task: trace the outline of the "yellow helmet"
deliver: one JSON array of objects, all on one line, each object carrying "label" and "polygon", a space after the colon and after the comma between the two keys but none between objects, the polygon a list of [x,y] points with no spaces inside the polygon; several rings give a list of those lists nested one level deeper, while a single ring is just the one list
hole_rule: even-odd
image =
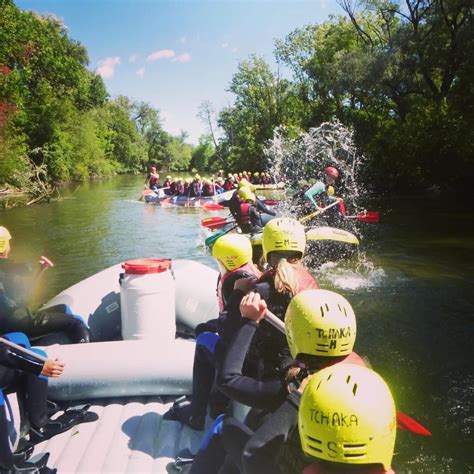
[{"label": "yellow helmet", "polygon": [[328,186],[327,188],[327,192],[328,196],[334,196],[335,192],[335,190],[333,186]]},{"label": "yellow helmet", "polygon": [[6,227],[0,226],[0,253],[4,253],[11,238],[12,238],[10,233]]},{"label": "yellow helmet", "polygon": [[269,221],[264,228],[262,238],[262,246],[265,259],[267,259],[269,253],[275,251],[291,251],[300,252],[302,257],[304,253],[306,242],[305,230],[301,223],[294,219],[290,218],[277,218]]},{"label": "yellow helmet", "polygon": [[201,179],[201,176],[199,174],[195,174],[194,179],[198,179],[197,180]]},{"label": "yellow helmet", "polygon": [[226,234],[219,238],[212,247],[212,256],[221,262],[228,271],[234,270],[252,261],[252,246],[250,240],[246,237],[240,234]]},{"label": "yellow helmet", "polygon": [[396,436],[396,414],[394,400],[386,383],[377,373],[365,367],[351,364],[335,364],[316,373],[308,382],[301,399],[298,415],[298,425],[302,448],[307,455],[329,461],[350,464],[382,464],[386,470],[390,468]]},{"label": "yellow helmet", "polygon": [[332,291],[320,289],[310,289],[301,292],[292,299],[286,311],[285,320],[286,332],[289,348],[293,359],[299,354],[307,354],[317,356],[326,356],[331,357],[348,355],[352,352],[356,337],[356,320],[354,312],[349,302],[341,295]]},{"label": "yellow helmet", "polygon": [[258,172],[254,172],[254,176],[259,176],[260,173]]},{"label": "yellow helmet", "polygon": [[249,200],[253,202],[257,201],[256,200],[256,197],[254,193],[251,191],[249,187],[243,187],[239,189],[238,194],[241,199],[245,201],[245,200]]}]

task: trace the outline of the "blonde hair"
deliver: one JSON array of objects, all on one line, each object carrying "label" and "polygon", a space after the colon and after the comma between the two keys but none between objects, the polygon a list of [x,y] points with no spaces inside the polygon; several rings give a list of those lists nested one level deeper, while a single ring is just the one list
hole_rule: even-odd
[{"label": "blonde hair", "polygon": [[274,284],[275,288],[278,293],[287,294],[292,297],[296,295],[298,291],[298,279],[295,270],[295,265],[299,264],[301,259],[300,257],[288,258],[282,256],[274,266],[275,273],[274,276]]}]

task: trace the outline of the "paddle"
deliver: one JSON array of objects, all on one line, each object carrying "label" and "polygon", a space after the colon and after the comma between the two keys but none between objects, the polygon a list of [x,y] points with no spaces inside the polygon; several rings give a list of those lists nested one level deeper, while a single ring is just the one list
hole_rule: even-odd
[{"label": "paddle", "polygon": [[212,247],[213,244],[222,236],[237,228],[239,226],[236,224],[228,229],[217,232],[212,235],[205,240],[205,245],[208,247]]},{"label": "paddle", "polygon": [[201,226],[208,228],[213,230],[221,228],[234,221],[233,220],[232,218],[220,217],[208,217],[210,218],[205,218],[201,220]]},{"label": "paddle", "polygon": [[[415,420],[401,411],[397,411],[397,427],[411,432],[423,436],[431,436],[431,432],[429,431],[419,423]],[[265,314],[265,318],[271,325],[284,334],[286,334],[285,325],[279,318],[267,309],[266,308]]]},{"label": "paddle", "polygon": [[323,208],[319,209],[316,211],[310,214],[299,219],[299,222],[302,223],[323,213],[330,208],[334,207],[334,206],[339,204],[339,199],[336,200],[336,201]]},{"label": "paddle", "polygon": [[357,219],[362,222],[371,223],[379,223],[380,221],[380,213],[378,212],[374,212],[362,211],[355,215],[351,216],[345,216],[345,218],[350,219]]},{"label": "paddle", "polygon": [[4,344],[17,350],[18,351],[43,362],[45,362],[49,359],[35,352],[25,348],[12,342],[7,339],[0,337],[0,342]]},{"label": "paddle", "polygon": [[217,203],[204,203],[201,207],[205,210],[221,210],[225,209],[225,207]]}]

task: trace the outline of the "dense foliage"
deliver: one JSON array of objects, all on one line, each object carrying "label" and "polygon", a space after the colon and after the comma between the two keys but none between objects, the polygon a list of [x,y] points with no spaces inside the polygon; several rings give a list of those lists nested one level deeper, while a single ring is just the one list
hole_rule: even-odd
[{"label": "dense foliage", "polygon": [[191,163],[192,147],[185,143],[186,133],[175,138],[163,130],[158,111],[144,103],[135,103],[123,96],[110,100],[101,77],[88,70],[88,54],[81,44],[68,37],[66,27],[56,18],[18,10],[11,0],[0,0],[0,182],[31,190],[39,177],[45,182],[79,181],[94,177],[102,177],[121,172],[142,172],[148,163],[155,163],[164,170],[187,169]]},{"label": "dense foliage", "polygon": [[230,84],[229,90],[235,94],[235,104],[220,111],[217,121],[223,131],[219,150],[233,166],[243,168],[263,168],[265,141],[272,137],[276,126],[283,125],[291,136],[335,118],[354,129],[357,145],[368,158],[366,176],[381,189],[405,190],[417,185],[421,190],[433,185],[454,190],[464,184],[474,175],[474,30],[472,0],[407,0],[400,2],[385,0],[339,0],[346,15],[330,19],[321,25],[309,25],[295,30],[284,39],[276,42],[275,52],[278,63],[290,68],[293,73],[293,81],[287,81],[274,74],[262,59],[254,57],[241,63]]}]

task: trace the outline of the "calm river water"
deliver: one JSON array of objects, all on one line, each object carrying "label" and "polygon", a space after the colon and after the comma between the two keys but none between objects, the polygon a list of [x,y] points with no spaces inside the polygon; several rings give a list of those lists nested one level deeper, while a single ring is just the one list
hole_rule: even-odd
[{"label": "calm river water", "polygon": [[[372,209],[382,211],[382,223],[362,227],[362,254],[350,262],[326,265],[314,271],[321,286],[341,292],[352,304],[358,318],[357,352],[367,355],[375,368],[389,382],[399,409],[412,416],[433,432],[432,438],[422,438],[399,430],[394,465],[397,472],[456,473],[474,472],[474,377],[473,373],[474,299],[474,214],[420,200],[397,203],[396,207],[380,202]],[[138,202],[144,178],[125,176],[108,181],[85,184],[73,192],[64,192],[64,201],[0,212],[0,225],[8,226],[13,236],[13,259],[35,261],[42,254],[55,261],[55,268],[45,273],[36,300],[43,303],[61,290],[102,269],[127,259],[145,256],[157,256],[197,260],[215,266],[199,245],[199,223],[204,214],[194,209],[163,208]]]}]

